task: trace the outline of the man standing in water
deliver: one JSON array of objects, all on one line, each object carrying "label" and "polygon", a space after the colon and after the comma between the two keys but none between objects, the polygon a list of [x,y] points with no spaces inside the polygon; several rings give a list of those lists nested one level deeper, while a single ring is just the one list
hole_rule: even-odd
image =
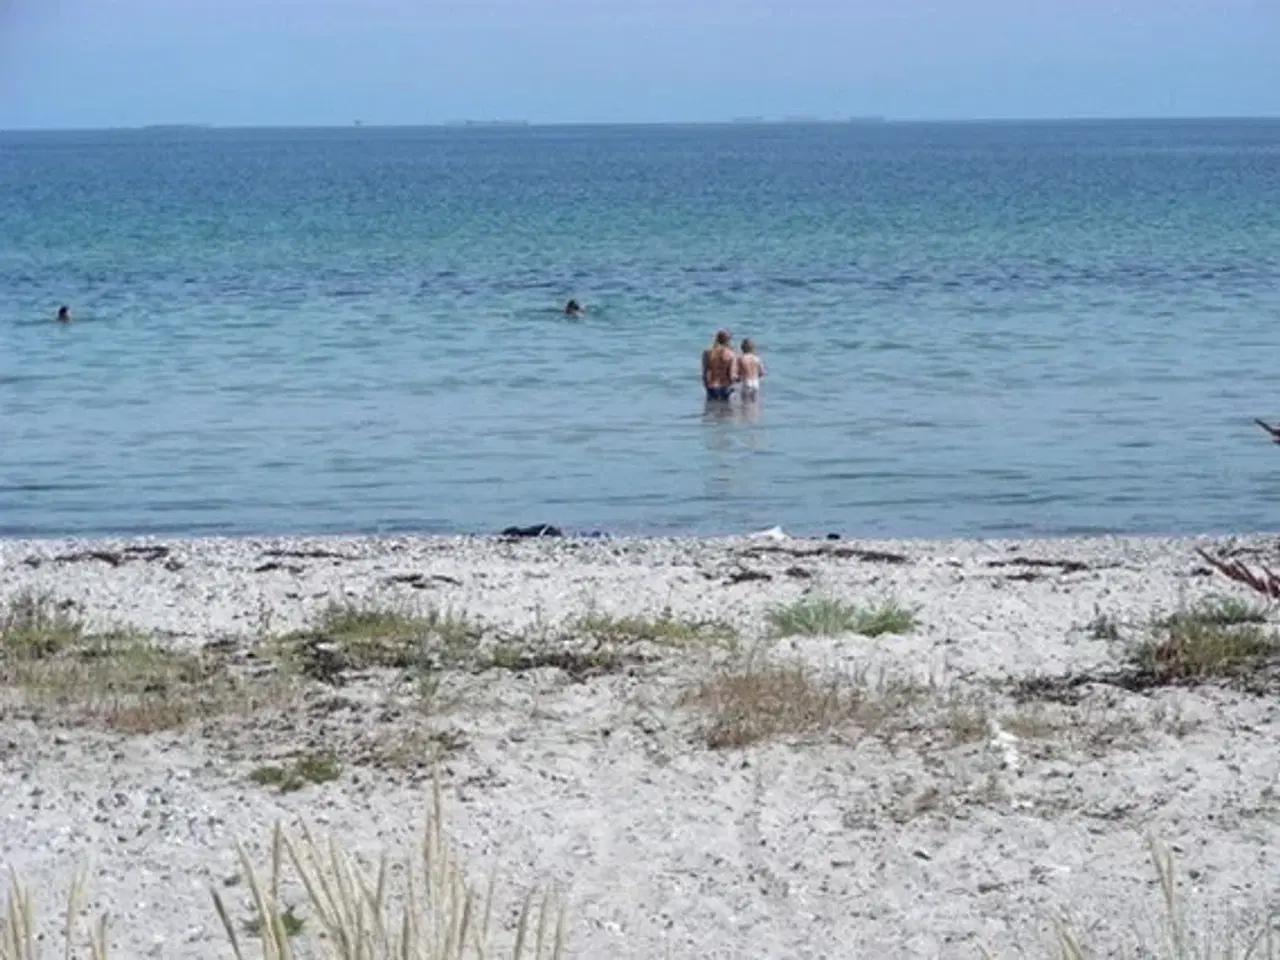
[{"label": "man standing in water", "polygon": [[734,383],[738,380],[738,360],[731,346],[731,333],[726,330],[719,330],[716,335],[713,346],[702,354],[702,378],[708,401],[729,402]]}]

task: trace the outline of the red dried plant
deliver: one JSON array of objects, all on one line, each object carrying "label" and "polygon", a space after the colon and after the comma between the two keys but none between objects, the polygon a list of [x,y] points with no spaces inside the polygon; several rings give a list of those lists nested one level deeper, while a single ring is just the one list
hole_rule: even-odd
[{"label": "red dried plant", "polygon": [[1234,581],[1245,585],[1272,600],[1280,600],[1280,576],[1267,567],[1260,565],[1256,572],[1241,561],[1233,558],[1229,559],[1215,558],[1203,550],[1197,548],[1198,555],[1214,569]]}]

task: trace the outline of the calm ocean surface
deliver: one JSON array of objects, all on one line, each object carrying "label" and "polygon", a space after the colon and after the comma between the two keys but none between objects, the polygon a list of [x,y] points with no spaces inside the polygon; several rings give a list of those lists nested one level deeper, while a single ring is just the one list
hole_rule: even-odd
[{"label": "calm ocean surface", "polygon": [[[1280,416],[1280,121],[1158,123],[288,130],[0,134],[0,534],[478,532],[537,522],[623,533],[743,533],[779,524],[792,533],[989,536],[1099,532],[1183,533],[1280,528],[1280,452],[1250,420]],[[699,353],[720,325],[757,339],[770,373],[755,413],[707,416],[698,377]],[[560,316],[569,296],[590,305],[584,320]],[[75,324],[51,322],[59,303],[73,307]]]}]

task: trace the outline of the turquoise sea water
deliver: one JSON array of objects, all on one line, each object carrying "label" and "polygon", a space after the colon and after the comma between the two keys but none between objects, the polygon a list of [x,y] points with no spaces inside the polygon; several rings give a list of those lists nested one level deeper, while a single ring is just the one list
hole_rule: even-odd
[{"label": "turquoise sea water", "polygon": [[[790,532],[856,535],[1003,535],[1275,529],[1280,498],[1280,452],[1250,420],[1280,413],[1280,121],[1153,123],[168,131],[0,134],[0,534],[478,531],[538,522],[618,532],[745,532],[779,524]],[[698,355],[718,326],[755,337],[770,371],[759,408],[709,416],[698,384]],[[559,308],[572,295],[590,306],[584,320],[565,320]],[[58,304],[71,305],[76,323],[52,323]]]}]

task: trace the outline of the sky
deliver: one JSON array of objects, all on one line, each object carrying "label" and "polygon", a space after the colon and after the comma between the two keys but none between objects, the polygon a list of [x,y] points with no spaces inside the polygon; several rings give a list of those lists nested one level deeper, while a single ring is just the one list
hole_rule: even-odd
[{"label": "sky", "polygon": [[869,115],[908,120],[1280,115],[1280,0],[695,0],[0,0],[0,129],[121,127],[169,123],[258,126],[440,123],[465,119],[522,119],[534,122],[698,122],[746,116],[838,118]]}]

